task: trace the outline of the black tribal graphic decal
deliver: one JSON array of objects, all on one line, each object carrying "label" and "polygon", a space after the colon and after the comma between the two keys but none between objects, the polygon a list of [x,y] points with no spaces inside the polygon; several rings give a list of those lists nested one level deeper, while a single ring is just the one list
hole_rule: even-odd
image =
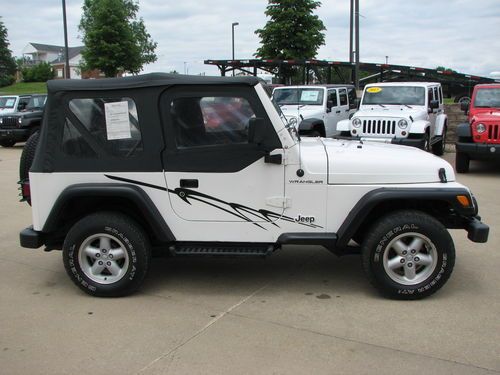
[{"label": "black tribal graphic decal", "polygon": [[293,223],[304,226],[315,228],[323,228],[313,223],[299,222],[292,218],[281,214],[264,209],[255,209],[236,203],[227,202],[215,197],[210,196],[197,191],[183,188],[169,189],[159,186],[139,181],[108,175],[104,175],[110,179],[135,184],[160,190],[176,195],[185,202],[191,205],[191,201],[197,201],[216,208],[266,230],[264,227],[254,220],[261,220],[277,227],[280,227],[276,222],[277,219]]}]

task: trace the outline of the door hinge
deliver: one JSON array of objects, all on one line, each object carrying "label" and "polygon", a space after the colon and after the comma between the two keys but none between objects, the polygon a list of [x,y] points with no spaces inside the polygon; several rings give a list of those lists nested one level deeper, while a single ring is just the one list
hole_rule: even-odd
[{"label": "door hinge", "polygon": [[270,197],[266,198],[266,205],[274,207],[283,208],[287,208],[291,207],[292,203],[291,198],[285,197]]}]

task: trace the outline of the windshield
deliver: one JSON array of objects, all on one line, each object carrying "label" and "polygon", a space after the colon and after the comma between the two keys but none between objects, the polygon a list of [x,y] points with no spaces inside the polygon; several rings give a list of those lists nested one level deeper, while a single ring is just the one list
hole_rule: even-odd
[{"label": "windshield", "polygon": [[425,87],[399,86],[372,86],[365,89],[362,105],[412,105],[425,106]]},{"label": "windshield", "polygon": [[14,97],[0,97],[0,109],[13,108],[15,104],[16,100],[16,98]]},{"label": "windshield", "polygon": [[482,107],[487,108],[491,107],[500,108],[500,88],[493,88],[489,89],[479,89],[476,93],[474,103],[474,107]]},{"label": "windshield", "polygon": [[323,101],[323,96],[324,90],[315,88],[288,88],[284,89],[276,89],[273,95],[274,99],[278,105],[322,105]]},{"label": "windshield", "polygon": [[28,110],[39,109],[43,108],[47,97],[45,96],[32,96],[25,109]]}]

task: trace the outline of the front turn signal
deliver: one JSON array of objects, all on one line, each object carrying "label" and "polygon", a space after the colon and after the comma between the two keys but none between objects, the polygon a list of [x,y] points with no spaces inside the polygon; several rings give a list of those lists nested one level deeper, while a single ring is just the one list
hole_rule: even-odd
[{"label": "front turn signal", "polygon": [[470,207],[470,203],[469,198],[465,195],[457,195],[456,197],[459,203],[464,207]]}]

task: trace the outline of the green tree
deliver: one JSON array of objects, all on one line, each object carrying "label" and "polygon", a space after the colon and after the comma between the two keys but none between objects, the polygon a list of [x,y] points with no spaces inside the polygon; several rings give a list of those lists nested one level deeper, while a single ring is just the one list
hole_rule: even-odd
[{"label": "green tree", "polygon": [[325,37],[323,32],[326,28],[318,16],[312,12],[322,4],[318,1],[308,0],[269,0],[265,14],[270,19],[263,28],[255,31],[261,40],[261,46],[257,51],[255,56],[265,59],[310,59],[316,57],[318,48],[325,43]]},{"label": "green tree", "polygon": [[437,68],[436,66],[436,70],[452,73],[456,73],[458,72],[450,68],[447,68],[443,66],[438,66]]},{"label": "green tree", "polygon": [[12,84],[15,80],[15,74],[17,69],[15,60],[12,56],[12,52],[9,48],[8,35],[7,30],[4,24],[0,18],[0,87],[5,86]]},{"label": "green tree", "polygon": [[49,80],[54,78],[54,71],[52,67],[49,63],[45,62],[40,63],[32,66],[24,66],[21,70],[22,76],[24,82],[45,82]]},{"label": "green tree", "polygon": [[139,73],[144,64],[151,63],[158,59],[154,52],[158,44],[153,41],[147,32],[142,18],[137,18],[139,7],[137,2],[133,0],[84,0],[82,16],[79,27],[85,47],[82,53],[84,61],[84,66],[90,69],[99,69],[108,77],[114,77],[120,72]]}]

